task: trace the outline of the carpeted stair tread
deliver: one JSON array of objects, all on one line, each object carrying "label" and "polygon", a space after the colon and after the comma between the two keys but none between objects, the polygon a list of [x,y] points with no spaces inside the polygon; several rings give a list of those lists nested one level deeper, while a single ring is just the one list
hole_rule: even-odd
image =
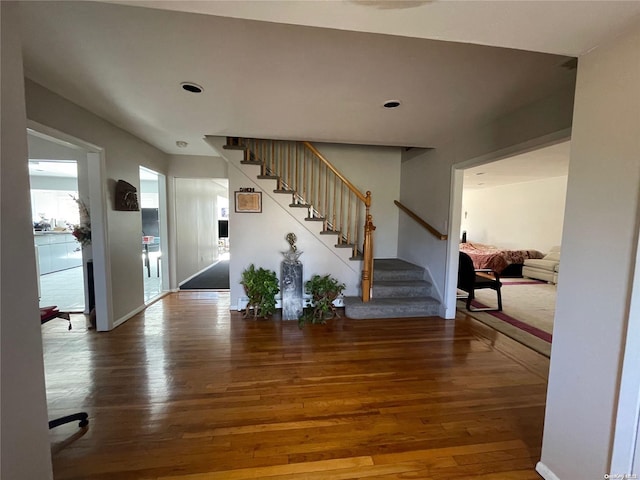
[{"label": "carpeted stair tread", "polygon": [[374,284],[378,281],[407,280],[422,280],[424,275],[424,268],[399,259],[374,259]]},{"label": "carpeted stair tread", "polygon": [[378,318],[404,318],[438,316],[440,309],[440,301],[432,296],[432,284],[424,279],[425,270],[421,267],[399,259],[374,259],[374,265],[373,298],[364,304],[359,297],[344,297],[345,316],[355,319]]},{"label": "carpeted stair tread", "polygon": [[424,280],[398,280],[396,281],[375,281],[373,285],[373,295],[375,298],[386,297],[414,297],[429,296],[431,292],[431,284]]},{"label": "carpeted stair tread", "polygon": [[421,317],[438,316],[440,307],[440,302],[431,296],[426,297],[418,297],[374,298],[364,304],[359,297],[344,297],[345,313],[346,316],[353,319],[386,318],[400,318]]}]

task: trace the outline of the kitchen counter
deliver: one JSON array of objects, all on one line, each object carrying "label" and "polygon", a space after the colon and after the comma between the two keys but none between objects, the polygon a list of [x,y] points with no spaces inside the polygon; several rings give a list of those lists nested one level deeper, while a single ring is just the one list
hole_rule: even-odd
[{"label": "kitchen counter", "polygon": [[54,272],[80,266],[82,265],[82,253],[80,245],[70,231],[38,231],[34,233],[34,239],[40,275]]}]

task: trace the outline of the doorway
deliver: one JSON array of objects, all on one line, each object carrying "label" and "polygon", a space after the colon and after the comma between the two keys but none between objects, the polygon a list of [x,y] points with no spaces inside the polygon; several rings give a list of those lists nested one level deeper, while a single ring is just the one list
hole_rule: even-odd
[{"label": "doorway", "polygon": [[216,205],[218,216],[218,260],[228,261],[230,257],[229,230],[229,200],[228,195],[217,195],[217,201]]},{"label": "doorway", "polygon": [[62,311],[88,313],[92,306],[86,294],[86,275],[87,263],[90,258],[90,219],[88,215],[85,174],[87,169],[87,152],[59,144],[28,132],[31,211],[36,257],[39,303],[41,307],[56,305]]},{"label": "doorway", "polygon": [[[185,290],[197,289],[222,290],[229,288],[229,246],[230,242],[229,207],[228,180],[207,178],[175,178],[175,210],[181,214],[176,215],[176,234],[177,282],[180,289]],[[194,235],[194,226],[197,226],[197,235]]]},{"label": "doorway", "polygon": [[113,328],[112,300],[109,269],[110,263],[106,240],[106,195],[104,178],[105,166],[103,151],[100,147],[28,119],[27,137],[29,144],[29,156],[34,159],[51,159],[51,155],[64,159],[66,157],[59,157],[63,151],[74,151],[76,156],[70,158],[77,161],[78,175],[78,196],[84,203],[90,212],[91,226],[91,245],[87,248],[83,248],[85,306],[84,313],[90,313],[94,304],[96,328],[99,331],[107,331]]},{"label": "doorway", "polygon": [[[163,280],[166,276],[163,272],[162,264],[167,236],[161,233],[166,230],[164,218],[163,197],[164,176],[156,172],[141,166],[139,170],[140,180],[140,204],[142,227],[142,271],[144,287],[144,299],[146,304],[163,293]],[[166,254],[164,260],[166,264]]]},{"label": "doorway", "polygon": [[[456,278],[458,250],[471,256],[476,268],[492,268],[501,275],[503,310],[498,313],[476,313],[470,315],[485,324],[548,356],[554,320],[557,276],[546,280],[532,275],[523,275],[523,262],[550,264],[553,275],[552,255],[559,255],[563,227],[570,146],[570,141],[566,137],[543,144],[494,154],[455,166],[453,170],[452,209],[451,224],[453,233],[450,245],[450,261],[449,286]],[[477,308],[496,303],[484,291],[476,296]]]}]

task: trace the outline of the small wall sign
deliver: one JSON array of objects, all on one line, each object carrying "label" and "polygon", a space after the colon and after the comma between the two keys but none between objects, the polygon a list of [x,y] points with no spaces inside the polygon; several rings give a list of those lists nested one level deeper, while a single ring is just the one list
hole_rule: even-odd
[{"label": "small wall sign", "polygon": [[254,188],[240,188],[240,191],[235,191],[235,213],[261,213],[262,209],[262,192],[255,192]]}]

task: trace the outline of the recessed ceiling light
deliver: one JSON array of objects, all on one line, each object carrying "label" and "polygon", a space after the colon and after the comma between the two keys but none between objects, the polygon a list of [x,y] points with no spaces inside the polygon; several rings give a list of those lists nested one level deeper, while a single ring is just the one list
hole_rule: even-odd
[{"label": "recessed ceiling light", "polygon": [[181,86],[184,90],[189,92],[192,93],[200,93],[203,91],[203,87],[191,82],[183,82],[182,81]]},{"label": "recessed ceiling light", "polygon": [[186,148],[188,145],[189,144],[185,141],[176,141],[176,146],[180,148]]},{"label": "recessed ceiling light", "polygon": [[401,104],[402,103],[398,100],[388,100],[382,105],[386,108],[391,109],[399,107]]}]

